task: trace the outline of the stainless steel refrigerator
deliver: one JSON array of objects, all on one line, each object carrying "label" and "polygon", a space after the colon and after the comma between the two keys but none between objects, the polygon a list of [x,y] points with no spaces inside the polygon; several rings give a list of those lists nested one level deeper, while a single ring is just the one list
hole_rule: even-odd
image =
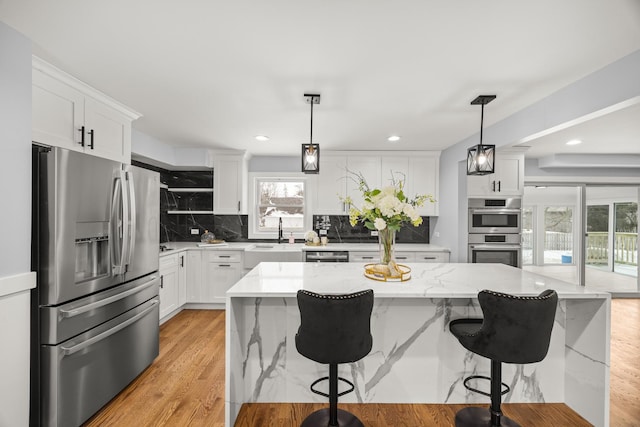
[{"label": "stainless steel refrigerator", "polygon": [[158,248],[159,244],[159,173],[64,149],[33,145],[32,266],[37,273],[37,286],[32,295],[31,426],[78,426],[88,419],[150,365],[159,352]]}]

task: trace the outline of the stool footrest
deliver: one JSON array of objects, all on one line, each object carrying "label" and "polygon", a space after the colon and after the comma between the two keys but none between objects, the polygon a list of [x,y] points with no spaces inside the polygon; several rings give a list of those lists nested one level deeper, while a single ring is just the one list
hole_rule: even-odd
[{"label": "stool footrest", "polygon": [[[313,382],[310,387],[311,391],[315,393],[324,397],[330,397],[329,394],[314,389],[314,386],[319,383],[326,380],[330,380],[329,379],[328,375],[327,377],[323,377]],[[341,377],[338,377],[337,379],[349,385],[350,387],[348,390],[338,393],[337,397],[339,397],[347,394],[353,391],[355,388],[353,383],[346,379]]]},{"label": "stool footrest", "polygon": [[[465,388],[469,390],[486,396],[491,397],[491,394],[477,389],[472,387],[468,385],[468,381],[475,379],[482,379],[491,381],[490,377],[478,375],[473,375],[465,378],[463,383]],[[509,386],[501,381],[502,390],[501,395],[507,394],[511,390]]]}]

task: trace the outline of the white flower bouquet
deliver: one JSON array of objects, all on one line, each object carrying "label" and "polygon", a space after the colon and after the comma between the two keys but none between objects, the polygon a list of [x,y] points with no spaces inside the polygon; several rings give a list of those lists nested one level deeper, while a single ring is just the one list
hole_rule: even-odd
[{"label": "white flower bouquet", "polygon": [[349,204],[349,218],[351,226],[355,226],[357,222],[362,222],[367,229],[380,231],[387,228],[392,231],[398,231],[406,223],[410,223],[416,227],[422,224],[422,218],[418,213],[416,208],[423,206],[426,201],[435,202],[432,195],[417,195],[410,200],[404,193],[405,179],[396,179],[392,172],[392,185],[378,189],[371,189],[361,173],[352,173],[363,196],[364,201],[362,206],[358,207],[353,204],[353,200],[349,196],[341,200]]},{"label": "white flower bouquet", "polygon": [[393,172],[391,185],[380,189],[371,189],[361,173],[350,172],[363,196],[363,203],[361,207],[355,206],[351,197],[341,198],[342,201],[349,204],[349,222],[354,227],[358,222],[362,222],[367,229],[378,231],[379,235],[381,264],[389,264],[391,268],[396,268],[393,259],[393,246],[395,239],[395,233],[406,223],[410,223],[416,227],[423,223],[422,217],[417,213],[417,208],[424,205],[428,201],[432,203],[436,200],[430,195],[417,195],[410,199],[404,193],[405,177],[397,180]]}]

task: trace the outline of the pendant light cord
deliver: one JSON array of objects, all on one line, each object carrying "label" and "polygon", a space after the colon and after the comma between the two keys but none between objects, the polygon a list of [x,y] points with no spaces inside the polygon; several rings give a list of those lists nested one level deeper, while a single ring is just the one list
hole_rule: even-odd
[{"label": "pendant light cord", "polygon": [[315,97],[313,96],[312,95],[310,101],[311,106],[311,110],[310,131],[310,146],[311,150],[313,150],[313,146],[312,148],[311,146],[313,139],[313,106]]},{"label": "pendant light cord", "polygon": [[483,136],[483,121],[484,103],[482,103],[481,108],[481,122],[480,141],[479,148],[480,150],[482,146]]}]

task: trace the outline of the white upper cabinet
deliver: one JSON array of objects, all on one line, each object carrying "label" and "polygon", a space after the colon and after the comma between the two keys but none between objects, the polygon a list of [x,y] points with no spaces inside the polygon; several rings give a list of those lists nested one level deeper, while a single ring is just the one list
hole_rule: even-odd
[{"label": "white upper cabinet", "polygon": [[419,156],[411,156],[408,160],[409,166],[404,194],[411,199],[419,194],[430,195],[435,199],[434,203],[426,201],[424,205],[417,210],[421,216],[438,216],[439,212],[438,206],[439,190],[439,153],[435,153],[431,155]]},{"label": "white upper cabinet", "polygon": [[130,164],[131,152],[131,123],[141,115],[36,57],[33,57],[32,80],[32,140],[40,143],[83,152],[105,158]]},{"label": "white upper cabinet", "polygon": [[495,164],[495,173],[487,175],[477,176],[467,176],[467,193],[468,197],[480,197],[519,196],[523,195],[524,183],[524,154],[518,153],[496,153]]},{"label": "white upper cabinet", "polygon": [[[438,195],[439,163],[440,152],[334,152],[322,154],[316,194],[315,214],[343,215],[349,214],[347,207],[340,201],[340,197],[350,196],[356,206],[361,206],[363,201],[357,183],[349,172],[361,173],[371,188],[379,188],[390,185],[392,181],[392,173],[395,180],[405,179],[405,195],[412,198],[419,194],[431,194],[437,201]],[[438,208],[436,203],[426,203],[418,212],[423,216],[433,216],[438,215]]]},{"label": "white upper cabinet", "polygon": [[[360,155],[349,155],[347,159],[347,167],[350,172],[359,173],[364,177],[370,188],[379,188],[380,184],[381,170],[381,157],[365,154]],[[362,193],[359,189],[359,184],[352,174],[347,174],[346,185],[346,193],[352,200],[355,206],[361,207],[363,203]]]},{"label": "white upper cabinet", "polygon": [[247,214],[247,204],[247,162],[244,154],[214,154],[214,213],[218,215],[223,214]]},{"label": "white upper cabinet", "polygon": [[319,214],[324,214],[343,215],[346,211],[345,205],[340,199],[346,197],[346,184],[347,178],[346,174],[347,158],[344,154],[323,153],[320,158],[320,171],[318,175],[317,183],[315,207],[314,213]]}]

